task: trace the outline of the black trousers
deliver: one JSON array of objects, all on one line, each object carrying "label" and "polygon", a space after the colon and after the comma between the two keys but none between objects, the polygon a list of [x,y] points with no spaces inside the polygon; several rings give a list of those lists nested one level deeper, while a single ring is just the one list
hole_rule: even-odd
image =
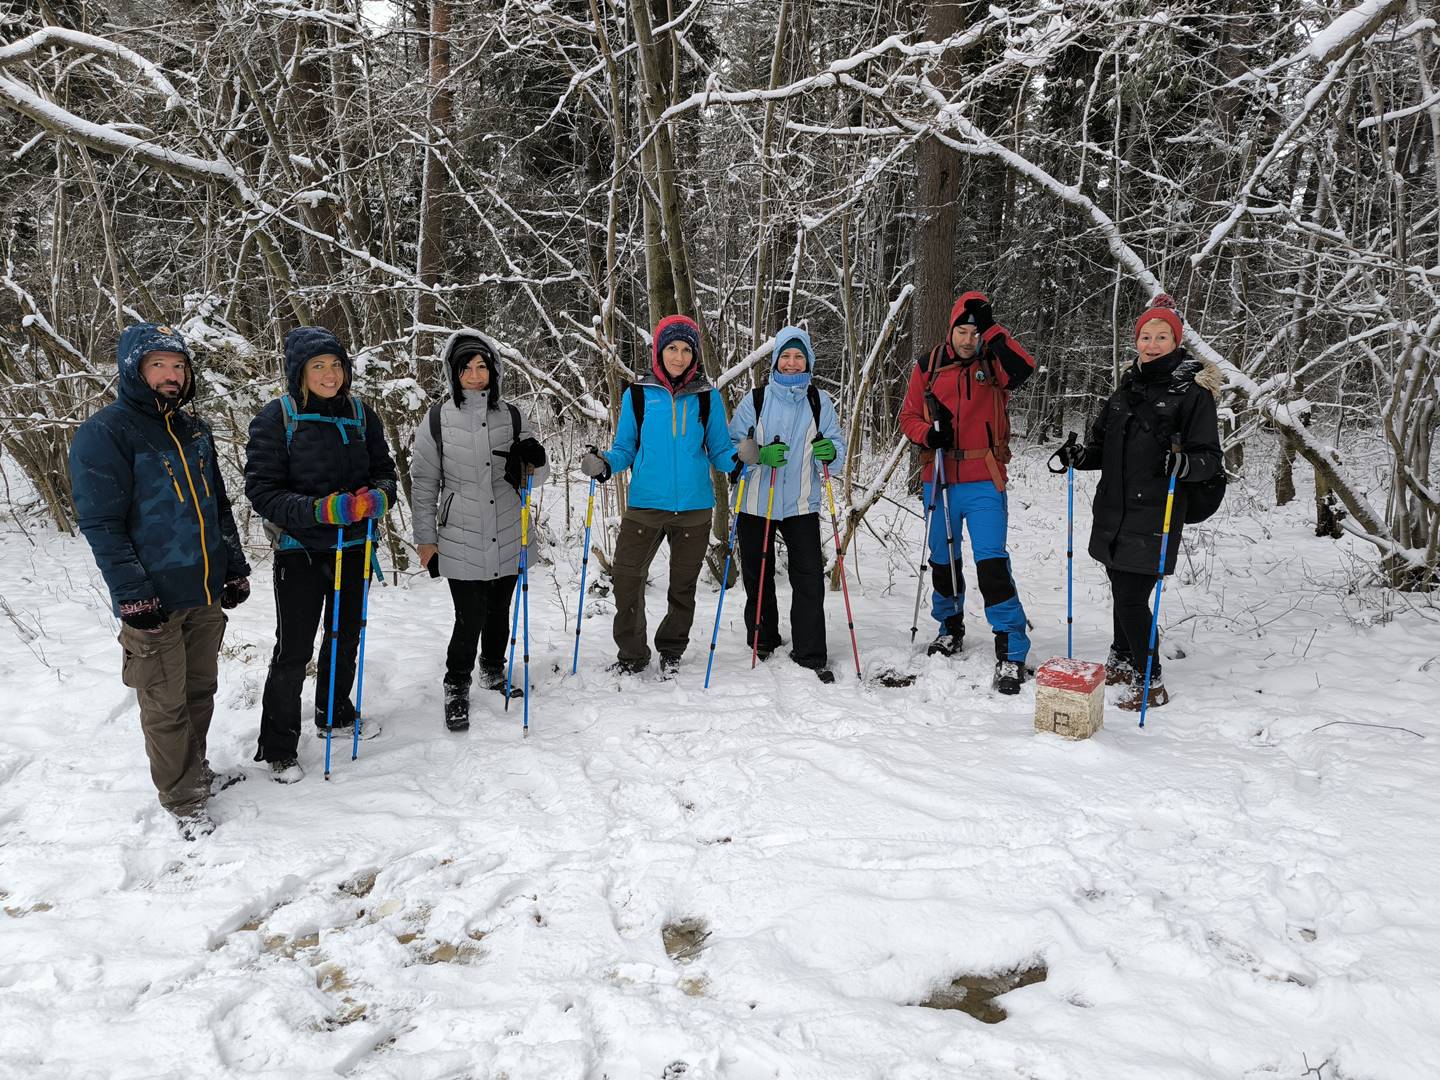
[{"label": "black trousers", "polygon": [[[1155,575],[1107,569],[1112,591],[1114,632],[1112,647],[1116,652],[1129,658],[1143,675],[1147,654],[1155,586],[1158,579]],[[1160,675],[1161,667],[1158,651],[1159,635],[1157,626],[1156,653],[1152,668],[1152,675]]]},{"label": "black trousers", "polygon": [[[313,653],[317,631],[324,627],[317,665],[314,718],[317,726],[325,727],[329,703],[329,683],[335,573],[335,553],[297,550],[277,553],[274,562],[274,591],[277,622],[276,640],[263,693],[260,736],[255,761],[281,761],[295,758],[302,726],[301,697],[307,666]],[[364,586],[364,545],[358,545],[344,550],[341,577],[339,647],[336,659],[334,724],[353,725],[355,711],[349,699],[355,676]]]},{"label": "black trousers", "polygon": [[481,666],[496,671],[504,667],[509,633],[509,611],[518,575],[511,575],[488,581],[447,579],[456,616],[446,655],[446,684],[466,688],[470,687],[478,649]]},{"label": "black trousers", "polygon": [[[779,646],[778,607],[775,592],[775,544],[777,537],[783,540],[787,551],[791,597],[790,615],[793,659],[800,665],[817,669],[827,666],[827,652],[823,606],[825,589],[818,513],[773,520],[770,556],[765,561],[765,579],[760,621],[759,649],[772,651]],[[737,541],[746,596],[744,618],[748,643],[754,640],[756,607],[766,523],[762,516],[740,513],[737,525]]]}]

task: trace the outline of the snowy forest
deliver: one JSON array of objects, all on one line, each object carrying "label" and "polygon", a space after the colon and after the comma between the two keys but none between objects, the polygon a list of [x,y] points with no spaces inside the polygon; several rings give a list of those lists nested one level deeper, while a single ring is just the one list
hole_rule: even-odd
[{"label": "snowy forest", "polygon": [[[1440,1075],[1440,843],[1433,824],[1440,773],[1440,11],[1429,0],[0,0],[0,1079],[347,1076],[413,1080],[1433,1080]],[[663,357],[659,326],[676,314],[698,323],[698,360],[729,421],[777,378],[795,327],[814,345],[799,362],[839,417],[832,502],[819,496],[812,613],[829,666],[801,662],[799,545],[764,534],[788,660],[748,626],[739,435],[729,475],[707,449],[689,602],[694,623],[678,654],[625,669],[619,551],[639,474],[600,459]],[[233,575],[203,564],[209,675],[137,674],[179,613],[119,596],[89,527],[71,448],[125,390],[124,339],[138,323],[188,347],[193,404],[234,511]],[[1104,473],[1052,466],[1139,371],[1140,323],[1162,293],[1179,309],[1185,354],[1213,368],[1225,500],[1165,558],[1180,460],[1157,453],[1169,482],[1145,668],[1106,688],[1122,631],[1117,581],[1094,551]],[[344,345],[346,384],[382,427],[395,490],[356,518],[301,500],[336,552],[313,564],[336,620],[289,661],[303,716],[283,755],[267,749],[286,620],[283,539],[253,497],[257,416],[287,397],[287,334],[319,326]],[[496,347],[517,455],[522,415],[550,470],[513,527],[521,557],[503,682],[451,683],[462,605],[418,495],[447,395],[463,406],[452,336],[464,327]],[[1010,399],[1000,556],[946,537],[955,634],[948,649],[940,572],[920,448],[900,417],[920,357],[952,340],[965,293],[977,290],[1035,365]],[[1093,671],[1091,727],[1073,739],[1041,724],[1036,672],[1048,659]],[[372,522],[381,572],[356,558],[359,685],[334,690],[346,529]],[[168,679],[199,811],[168,801],[151,720]],[[212,552],[202,475],[161,476],[165,507],[134,500],[133,535],[179,511]],[[677,540],[638,570],[640,632],[673,615]],[[1013,619],[1009,653],[995,617],[996,563]]]},{"label": "snowy forest", "polygon": [[[1440,94],[1434,12],[1416,0],[1303,6],[1256,3],[837,3],[455,3],[78,4],[46,2],[12,8],[0,57],[4,288],[0,293],[0,442],[59,528],[72,527],[63,460],[69,430],[105,398],[110,342],[129,319],[173,321],[196,342],[223,434],[232,439],[276,388],[280,338],[296,323],[331,325],[364,360],[361,385],[400,447],[441,382],[434,354],[449,328],[473,324],[497,337],[553,430],[606,428],[661,316],[680,311],[702,322],[706,373],[734,398],[744,392],[777,327],[803,319],[829,361],[822,378],[846,402],[854,454],[843,478],[850,530],[903,457],[894,422],[908,359],[937,336],[957,288],[981,288],[1026,336],[1045,371],[1023,400],[1017,431],[1041,443],[1084,421],[1112,386],[1123,362],[1125,314],[1165,290],[1187,315],[1190,347],[1224,368],[1228,469],[1283,503],[1295,496],[1295,469],[1314,471],[1316,530],[1363,536],[1385,581],[1401,590],[1432,590],[1440,561],[1440,509],[1432,461],[1440,332]],[[1246,448],[1261,434],[1284,449],[1246,467]]]}]

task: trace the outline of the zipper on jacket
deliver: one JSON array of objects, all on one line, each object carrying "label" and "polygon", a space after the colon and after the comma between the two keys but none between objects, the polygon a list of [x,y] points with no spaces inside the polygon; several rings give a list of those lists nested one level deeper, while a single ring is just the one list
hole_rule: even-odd
[{"label": "zipper on jacket", "polygon": [[[203,515],[190,470],[181,445],[173,430],[171,423],[171,414],[167,412],[165,416],[166,430],[180,455],[181,464],[187,478],[187,482],[193,502],[199,527],[202,557],[203,576],[202,583],[204,588],[207,607],[214,602],[208,583],[209,565],[205,525]],[[173,469],[171,474],[174,481]],[[177,485],[177,495],[179,490]]]},{"label": "zipper on jacket", "polygon": [[167,456],[162,453],[161,458],[170,477],[178,501],[184,506],[185,500],[178,483],[178,481],[172,465]]},{"label": "zipper on jacket", "polygon": [[208,478],[206,474],[206,462],[203,450],[199,456],[199,465],[202,482],[205,492],[207,498],[211,497],[211,491],[208,485]]}]

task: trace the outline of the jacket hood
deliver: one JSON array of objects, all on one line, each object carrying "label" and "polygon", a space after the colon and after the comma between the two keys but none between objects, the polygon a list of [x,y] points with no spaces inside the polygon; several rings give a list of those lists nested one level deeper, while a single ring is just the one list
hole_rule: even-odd
[{"label": "jacket hood", "polygon": [[[772,377],[779,376],[778,365],[780,354],[788,347],[798,344],[806,356],[805,383],[813,375],[815,364],[815,355],[812,341],[807,331],[798,327],[786,326],[776,333],[770,368]],[[786,378],[796,378],[791,376]]]},{"label": "jacket hood", "polygon": [[[189,403],[195,397],[196,387],[193,358],[183,337],[167,324],[141,323],[127,327],[121,334],[117,343],[117,358],[119,373],[119,397],[145,410],[161,414],[175,411]],[[140,368],[145,356],[155,351],[167,351],[181,354],[185,359],[187,370],[186,384],[173,407],[166,407],[163,399],[150,388],[141,374]]]},{"label": "jacket hood", "polygon": [[303,368],[308,361],[320,355],[331,354],[339,358],[345,373],[345,381],[337,398],[347,395],[353,379],[353,366],[351,358],[337,337],[329,330],[319,327],[297,327],[289,332],[284,339],[284,356],[285,372],[288,391],[297,403],[303,400]]},{"label": "jacket hood", "polygon": [[483,357],[489,373],[489,385],[487,391],[487,403],[490,408],[497,407],[500,398],[502,370],[498,343],[479,330],[463,328],[451,334],[442,348],[441,354],[451,397],[457,407],[463,407],[465,392],[460,385],[460,371],[467,365],[472,354],[478,350]]}]

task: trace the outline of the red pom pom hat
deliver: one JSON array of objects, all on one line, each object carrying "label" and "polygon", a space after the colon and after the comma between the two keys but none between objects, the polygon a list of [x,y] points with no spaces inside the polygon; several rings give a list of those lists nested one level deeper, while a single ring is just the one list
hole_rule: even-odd
[{"label": "red pom pom hat", "polygon": [[1172,298],[1164,293],[1154,298],[1149,307],[1140,315],[1135,324],[1135,337],[1137,341],[1142,328],[1147,322],[1158,319],[1164,322],[1172,329],[1177,347],[1183,338],[1183,323]]}]

